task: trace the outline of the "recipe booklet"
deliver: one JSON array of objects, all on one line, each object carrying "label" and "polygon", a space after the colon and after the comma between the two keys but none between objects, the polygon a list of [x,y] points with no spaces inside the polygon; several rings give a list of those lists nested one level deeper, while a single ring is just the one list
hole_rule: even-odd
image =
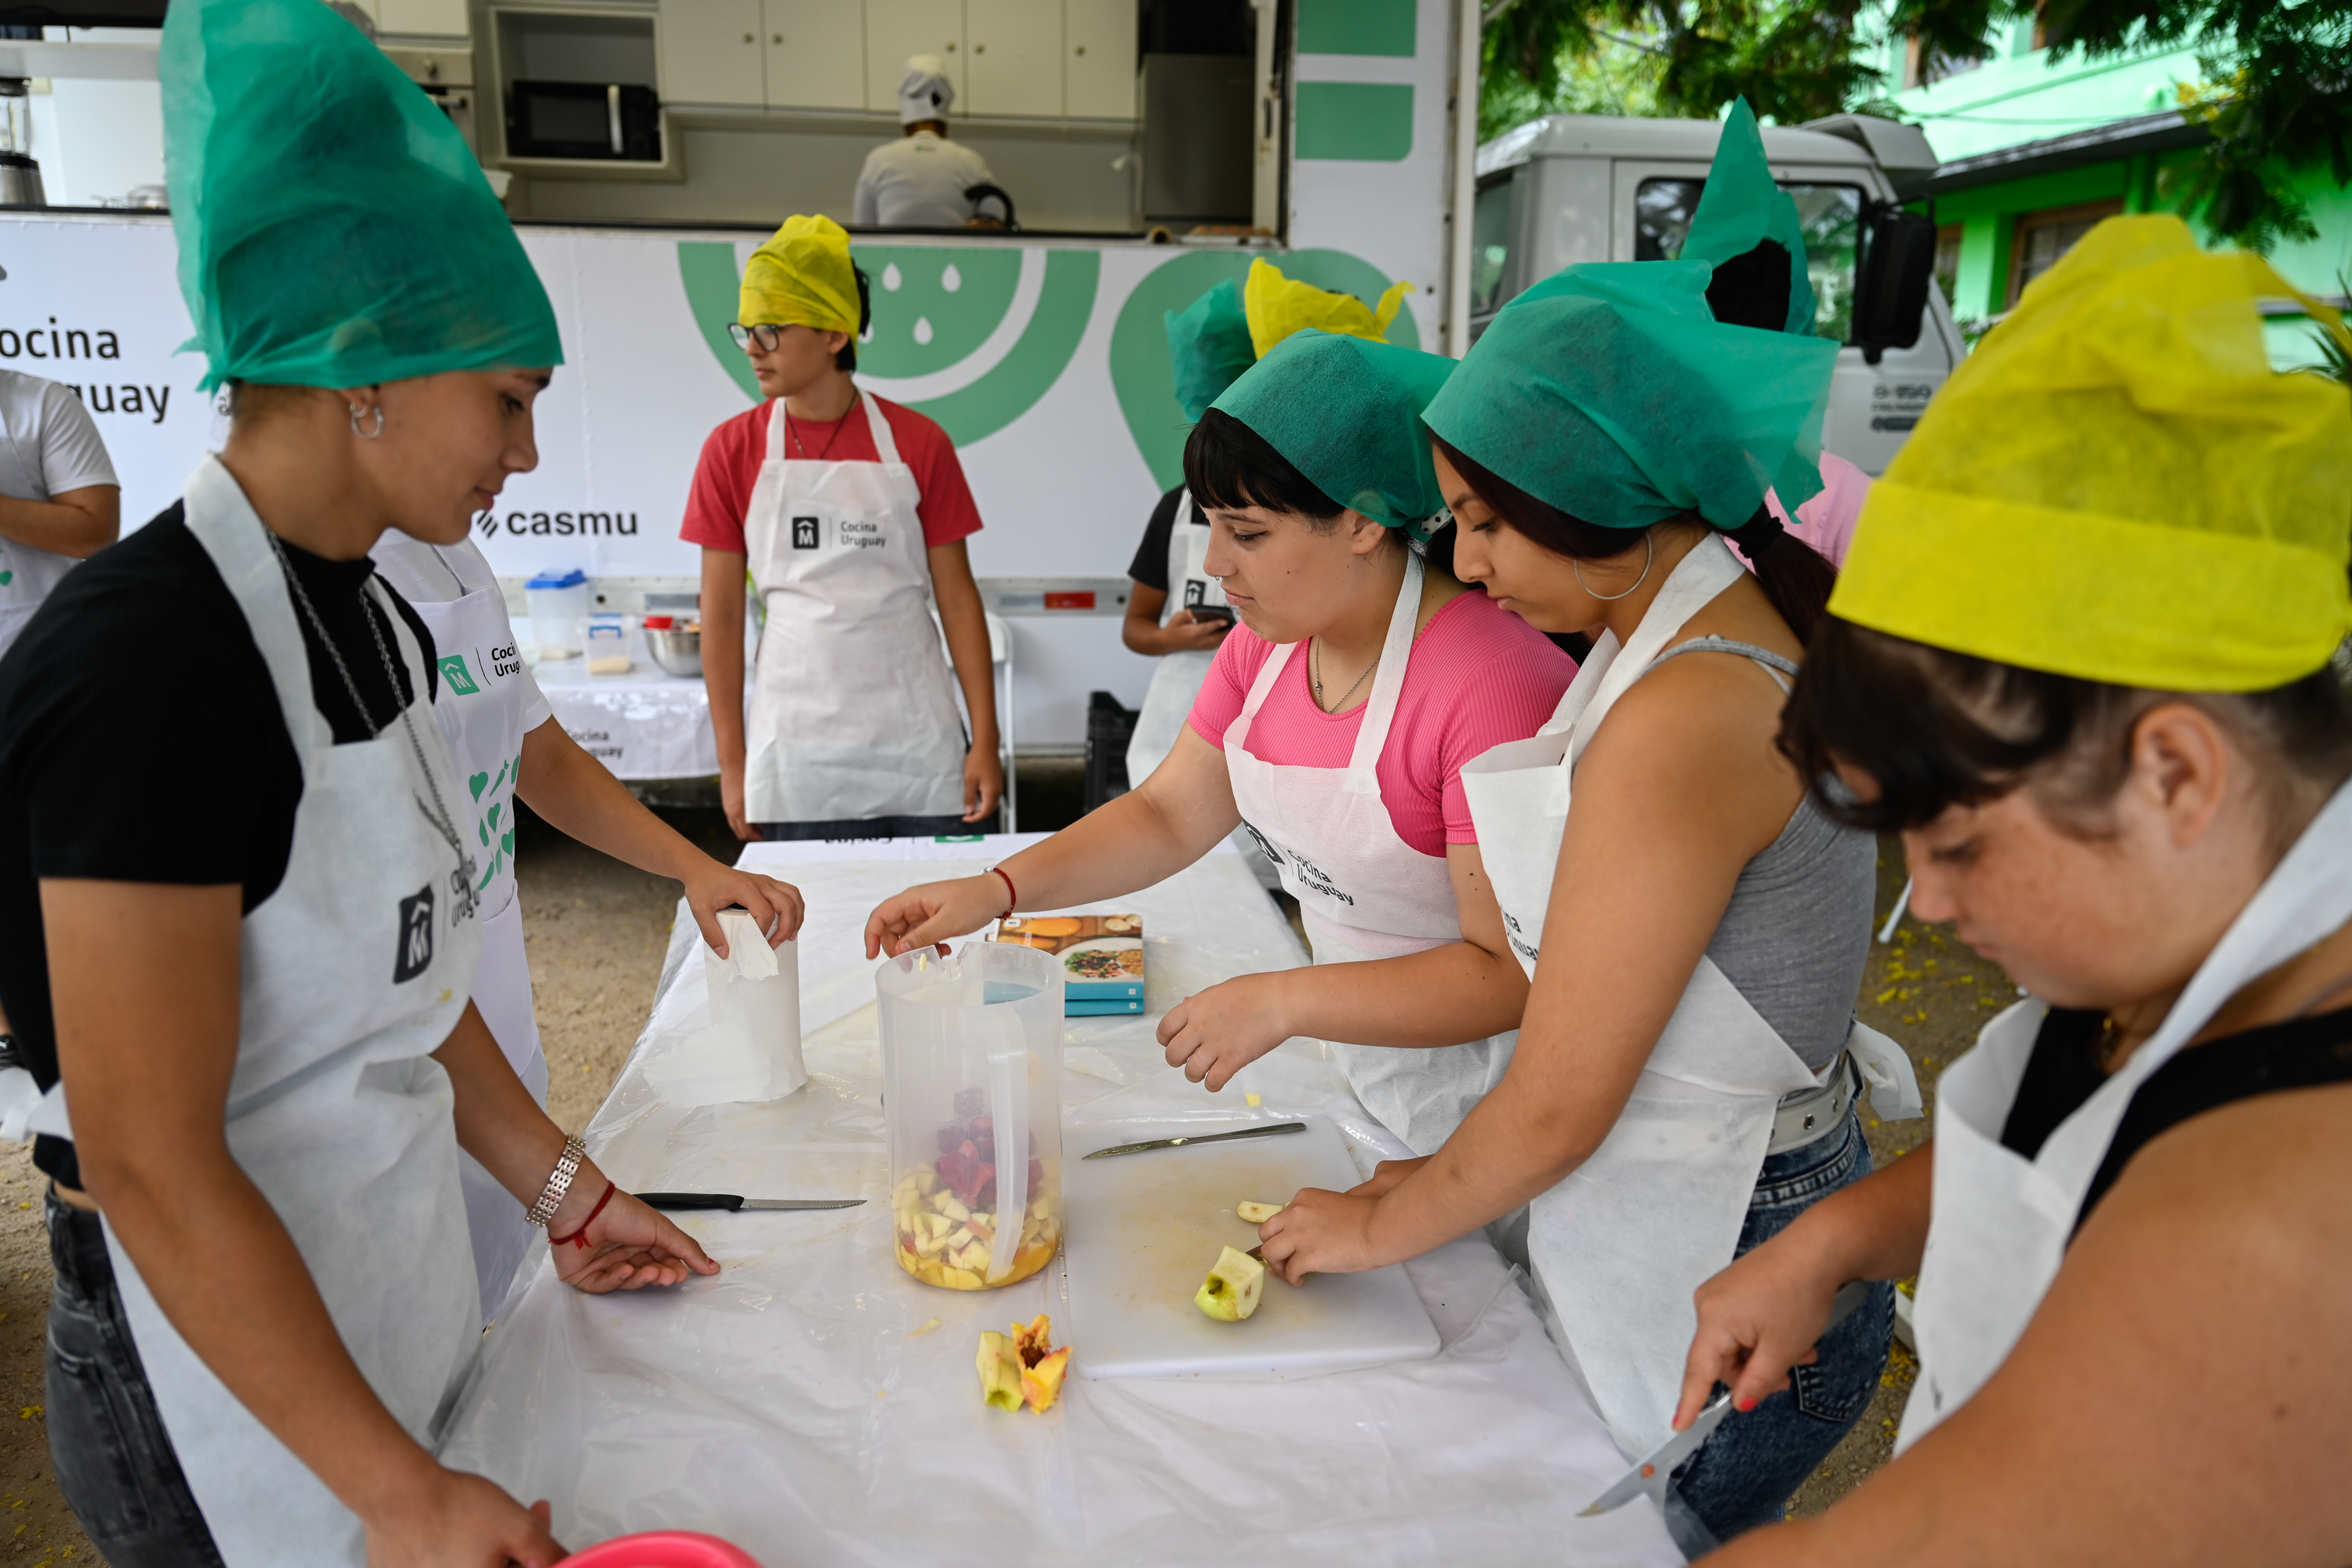
[{"label": "recipe booklet", "polygon": [[1132,914],[1005,916],[999,921],[995,941],[1030,946],[1059,956],[1065,971],[1065,998],[1066,1006],[1087,1005],[1088,1013],[1113,1010],[1094,1005],[1106,1003],[1132,1003],[1115,1010],[1139,1012],[1145,991],[1141,918]]}]

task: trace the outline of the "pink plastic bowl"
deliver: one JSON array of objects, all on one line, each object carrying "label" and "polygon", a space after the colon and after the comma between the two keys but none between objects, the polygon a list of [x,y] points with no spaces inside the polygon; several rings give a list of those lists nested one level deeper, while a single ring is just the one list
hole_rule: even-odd
[{"label": "pink plastic bowl", "polygon": [[761,1568],[752,1557],[722,1540],[699,1532],[662,1531],[639,1533],[610,1541],[563,1558],[564,1568]]}]

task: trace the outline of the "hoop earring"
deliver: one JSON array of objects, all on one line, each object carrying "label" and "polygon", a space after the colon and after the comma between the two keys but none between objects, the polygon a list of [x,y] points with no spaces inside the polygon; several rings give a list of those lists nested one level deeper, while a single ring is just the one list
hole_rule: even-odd
[{"label": "hoop earring", "polygon": [[1580,571],[1575,560],[1571,558],[1571,569],[1580,585],[1591,597],[1601,602],[1612,602],[1624,598],[1641,587],[1654,561],[1654,542],[1653,534],[1645,532],[1644,538],[1647,548],[1644,565],[1634,584],[1616,595],[1600,595],[1590,589],[1581,577]]},{"label": "hoop earring", "polygon": [[363,428],[361,422],[362,410],[359,405],[350,405],[350,420],[354,434],[362,439],[372,441],[381,437],[386,419],[380,403],[369,406],[373,417],[373,428]]}]

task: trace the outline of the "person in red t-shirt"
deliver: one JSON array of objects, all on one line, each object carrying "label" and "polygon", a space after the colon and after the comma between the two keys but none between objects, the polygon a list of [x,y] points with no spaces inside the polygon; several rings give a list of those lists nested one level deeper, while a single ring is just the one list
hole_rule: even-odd
[{"label": "person in red t-shirt", "polygon": [[[702,549],[702,651],[729,822],[744,839],[926,835],[982,831],[1003,791],[988,630],[963,541],[982,527],[968,485],[946,433],[921,415],[862,393],[854,382],[855,338],[869,315],[865,279],[851,264],[846,233],[825,217],[792,217],[750,259],[733,332],[770,401],[719,426],[704,443],[680,535]],[[743,699],[746,571],[764,613],[748,706]],[[930,614],[934,604],[971,725],[967,734]]]}]

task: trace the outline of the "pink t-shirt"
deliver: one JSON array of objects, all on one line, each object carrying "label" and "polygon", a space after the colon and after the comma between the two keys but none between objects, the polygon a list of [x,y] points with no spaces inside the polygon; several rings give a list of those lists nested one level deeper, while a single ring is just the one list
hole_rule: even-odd
[{"label": "pink t-shirt", "polygon": [[[1775,494],[1768,490],[1765,502],[1790,536],[1802,540],[1841,569],[1861,510],[1873,482],[1855,464],[1824,450],[1819,460],[1824,489],[1799,508],[1793,522]],[[1734,546],[1735,557],[1752,567]]]},{"label": "pink t-shirt", "polygon": [[[1576,671],[1575,662],[1540,634],[1473,589],[1447,603],[1433,617],[1412,649],[1388,742],[1375,767],[1382,798],[1400,840],[1422,853],[1442,858],[1447,844],[1477,842],[1458,774],[1463,764],[1498,744],[1528,737],[1549,720]],[[1244,746],[1249,754],[1269,763],[1340,770],[1349,762],[1368,702],[1340,715],[1326,715],[1312,701],[1307,648],[1297,649],[1253,721]],[[1219,748],[1276,646],[1239,624],[1224,637],[1189,717],[1190,725],[1203,740]]]}]

